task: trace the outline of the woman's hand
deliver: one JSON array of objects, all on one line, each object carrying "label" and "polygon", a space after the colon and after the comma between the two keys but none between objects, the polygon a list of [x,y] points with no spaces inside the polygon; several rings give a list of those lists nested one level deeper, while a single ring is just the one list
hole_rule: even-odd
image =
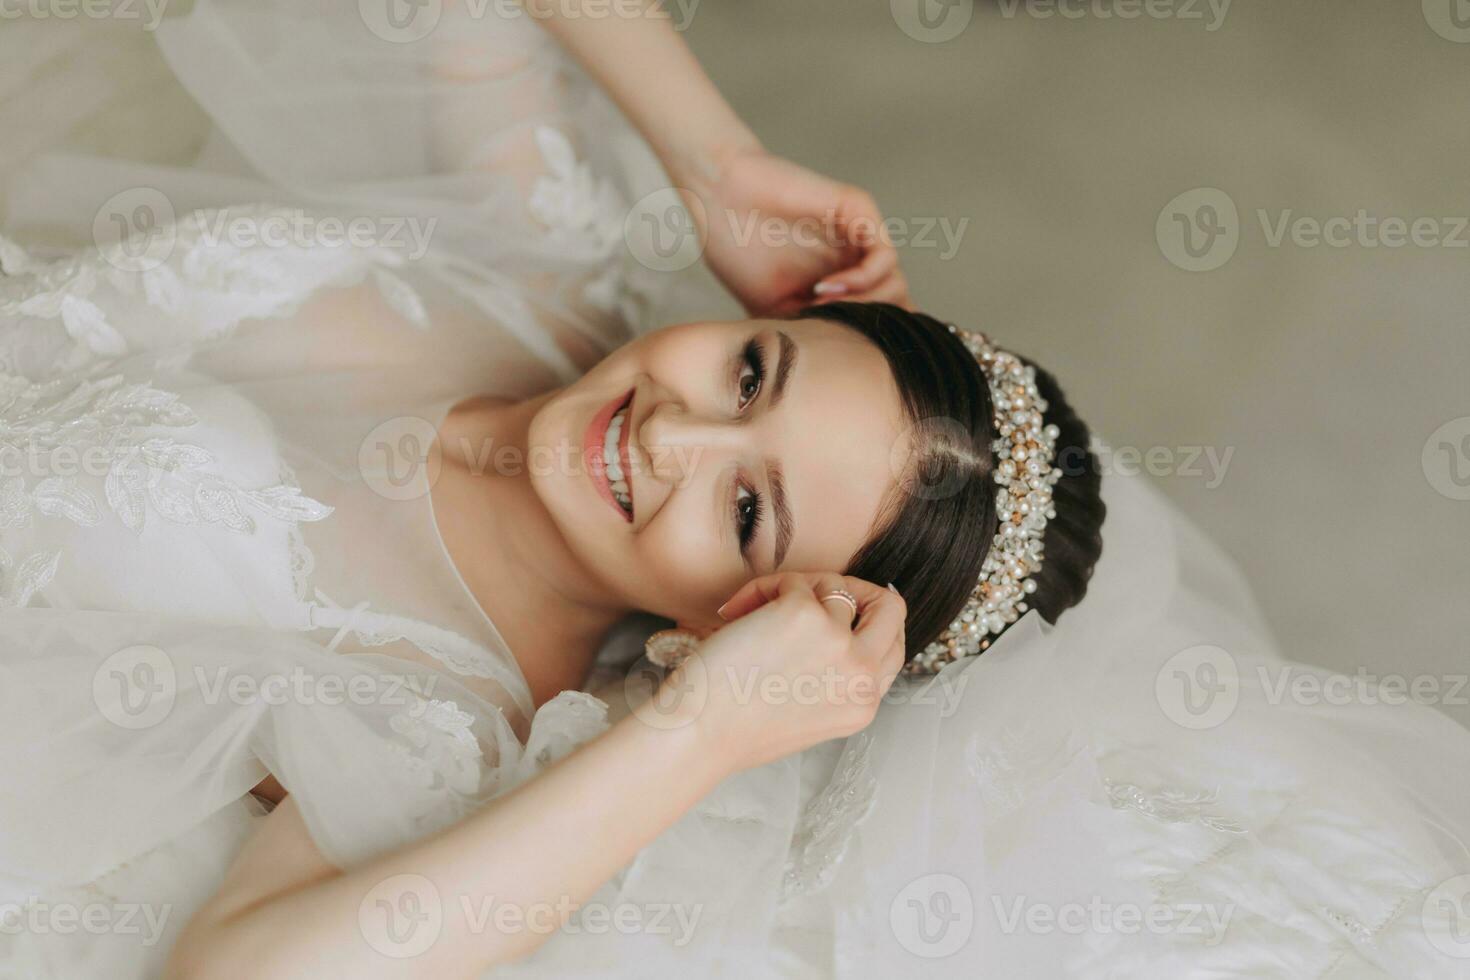
[{"label": "woman's hand", "polygon": [[[730,773],[758,766],[830,739],[847,736],[867,727],[903,662],[905,605],[898,593],[861,580],[832,573],[786,573],[758,577],[738,591],[720,611],[731,622],[704,639],[699,652],[683,662],[663,681],[659,694],[638,709],[650,723],[665,728],[684,722],[700,730],[699,742],[726,756],[723,761]],[[838,588],[854,595],[860,612],[854,623],[851,607],[839,599],[819,600]]]},{"label": "woman's hand", "polygon": [[893,246],[882,229],[882,217],[869,194],[765,152],[699,65],[658,0],[630,0],[645,16],[596,17],[581,9],[580,0],[552,4],[543,0],[521,0],[613,99],[651,145],[676,187],[698,198],[702,208],[689,208],[708,236],[705,257],[714,273],[753,315],[788,314],[819,300],[881,300],[909,307],[908,290]]},{"label": "woman's hand", "polygon": [[910,308],[911,302],[895,248],[883,228],[883,218],[871,196],[858,187],[838,182],[755,147],[735,152],[719,162],[715,176],[703,187],[696,187],[708,236],[704,256],[712,271],[752,315],[785,315],[816,302],[840,300],[883,301]]}]

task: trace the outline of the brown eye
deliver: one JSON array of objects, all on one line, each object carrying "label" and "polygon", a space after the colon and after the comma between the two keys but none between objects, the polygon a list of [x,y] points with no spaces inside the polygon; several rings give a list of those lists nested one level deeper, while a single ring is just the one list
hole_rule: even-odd
[{"label": "brown eye", "polygon": [[759,394],[761,383],[759,376],[747,368],[742,374],[740,380],[741,407],[745,406]]},{"label": "brown eye", "polygon": [[741,552],[745,552],[760,525],[762,517],[762,500],[761,495],[742,485],[737,488],[735,505],[736,517],[736,528]]},{"label": "brown eye", "polygon": [[764,353],[759,344],[753,339],[747,343],[743,355],[744,365],[737,381],[737,389],[739,406],[742,410],[755,400],[761,389],[765,373]]}]

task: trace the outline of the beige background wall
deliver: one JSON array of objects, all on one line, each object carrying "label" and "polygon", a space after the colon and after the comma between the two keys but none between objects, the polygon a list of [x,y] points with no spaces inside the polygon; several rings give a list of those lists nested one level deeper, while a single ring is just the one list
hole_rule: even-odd
[{"label": "beige background wall", "polygon": [[[1114,446],[1153,452],[1162,488],[1236,556],[1253,580],[1267,614],[1292,656],[1345,670],[1436,677],[1446,686],[1470,670],[1470,499],[1470,411],[1470,231],[1456,226],[1470,211],[1470,30],[1455,31],[1446,0],[1235,2],[1220,13],[1192,0],[1154,0],[1156,11],[1197,16],[1104,17],[1114,6],[1067,2],[1082,17],[1037,17],[1041,3],[980,6],[954,39],[931,44],[904,33],[916,0],[701,0],[685,33],[712,74],[772,149],[869,188],[892,217],[964,227],[957,252],[915,244],[903,257],[919,302],[937,315],[982,327],[1054,369],[1079,409]],[[0,171],[64,133],[75,144],[163,162],[197,147],[200,117],[147,52],[149,37],[119,30],[79,59],[67,50],[83,27],[4,21],[0,25]],[[1223,190],[1238,211],[1236,251],[1222,263],[1227,234],[1203,258],[1219,268],[1190,273],[1169,262],[1155,230],[1161,210],[1178,194],[1200,186]],[[1289,217],[1439,218],[1429,233],[1456,239],[1462,247],[1386,246],[1271,245],[1257,211],[1273,223]],[[133,101],[137,118],[91,117],[79,92]],[[1470,724],[1470,688],[1445,710]],[[1425,442],[1446,423],[1454,457]],[[139,141],[143,117],[169,125]]]},{"label": "beige background wall", "polygon": [[[1188,446],[1233,453],[1220,481],[1179,472],[1158,479],[1165,491],[1236,556],[1254,582],[1266,614],[1292,656],[1343,670],[1450,678],[1470,671],[1470,500],[1450,499],[1435,484],[1465,496],[1440,452],[1426,472],[1421,453],[1432,432],[1457,418],[1456,440],[1470,434],[1470,230],[1458,230],[1459,247],[1349,247],[1270,245],[1256,212],[1264,208],[1273,231],[1282,216],[1460,217],[1470,216],[1470,28],[1459,43],[1436,34],[1418,0],[1235,2],[1219,24],[1204,2],[1159,5],[1202,18],[1106,18],[1081,0],[1066,5],[1077,19],[1027,15],[1054,5],[977,5],[965,30],[944,44],[917,41],[897,26],[912,1],[702,0],[686,33],[709,70],[771,148],[870,188],[890,216],[970,220],[958,252],[946,260],[940,248],[909,248],[904,259],[918,302],[936,314],[985,328],[1053,368],[1074,402],[1115,447],[1164,448],[1183,470]],[[1214,271],[1187,272],[1166,261],[1154,230],[1160,212],[1178,193],[1204,186],[1226,191],[1239,212],[1237,251]],[[1445,710],[1470,724],[1469,687]],[[1470,442],[1458,459],[1461,480],[1470,481]]]}]

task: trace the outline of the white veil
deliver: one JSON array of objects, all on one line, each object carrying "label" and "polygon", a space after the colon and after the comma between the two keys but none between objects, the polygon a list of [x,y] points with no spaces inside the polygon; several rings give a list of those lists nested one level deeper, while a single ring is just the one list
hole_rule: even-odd
[{"label": "white veil", "polygon": [[[658,323],[672,284],[632,261],[622,239],[627,202],[660,185],[657,164],[613,108],[530,20],[487,19],[449,3],[431,35],[409,43],[376,36],[352,4],[201,0],[157,34],[171,68],[219,128],[196,166],[179,169],[50,156],[13,181],[10,222],[90,230],[104,201],[127,221],[164,203],[181,222],[168,263],[135,275],[93,253],[53,265],[7,249],[3,370],[29,384],[5,392],[10,407],[76,409],[76,373],[115,387],[87,389],[93,403],[129,389],[160,413],[129,437],[138,444],[178,423],[161,378],[192,415],[191,441],[209,453],[208,473],[280,507],[242,507],[258,533],[244,550],[223,502],[210,531],[178,545],[188,564],[172,573],[197,615],[150,607],[101,561],[48,564],[46,537],[124,520],[100,477],[82,500],[25,482],[28,521],[6,526],[3,588],[17,608],[1,616],[8,727],[0,762],[0,864],[15,894],[77,888],[192,907],[258,816],[245,792],[270,767],[298,798],[322,853],[343,867],[446,824],[603,729],[605,703],[569,692],[531,716],[514,659],[467,599],[441,608],[458,587],[437,555],[407,570],[364,561],[355,532],[423,541],[428,506],[392,507],[355,484],[365,432],[390,417],[430,418],[479,383],[533,391],[586,366],[632,331]],[[1141,479],[1107,478],[1106,550],[1085,602],[1050,628],[1030,615],[982,657],[896,689],[868,731],[728,780],[603,887],[586,907],[613,913],[612,925],[586,914],[505,976],[1065,976],[1446,977],[1470,975],[1470,734],[1430,709],[1294,698],[1295,680],[1328,676],[1278,659],[1235,568]],[[197,687],[179,686],[169,716],[124,742],[98,715],[90,678],[123,649],[119,670],[147,675],[156,648],[177,677],[368,677],[374,691],[393,678],[424,698],[345,705],[207,701]],[[301,205],[318,214],[437,222],[427,253],[406,259],[407,239],[346,248],[199,250],[189,211],[250,202]],[[139,951],[126,937],[4,936],[0,951],[22,975],[147,975],[164,946]],[[312,355],[364,352],[350,370],[313,368]],[[92,556],[129,555],[126,544],[77,538]],[[154,514],[148,534],[172,533]]]}]

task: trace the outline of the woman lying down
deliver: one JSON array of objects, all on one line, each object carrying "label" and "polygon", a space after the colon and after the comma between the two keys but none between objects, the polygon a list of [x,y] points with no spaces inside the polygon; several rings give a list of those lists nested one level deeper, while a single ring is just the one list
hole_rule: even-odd
[{"label": "woman lying down", "polygon": [[[706,260],[756,316],[683,322],[644,333],[601,356],[576,307],[549,314],[528,260],[470,284],[463,257],[441,248],[410,260],[377,245],[223,244],[209,229],[299,219],[299,212],[250,207],[190,213],[167,227],[163,252],[132,240],[55,257],[6,241],[0,283],[0,395],[3,719],[0,824],[7,976],[279,977],[618,976],[1470,977],[1469,734],[1438,713],[1370,697],[1304,698],[1346,680],[1278,656],[1233,565],[1142,481],[1100,474],[1089,432],[1050,373],[975,328],[914,312],[890,248],[724,248],[712,229]],[[684,111],[654,112],[622,63],[591,43],[597,22],[543,23],[606,85],[679,181],[690,159],[712,163],[709,197],[811,192],[811,209],[872,206],[857,193],[740,143],[729,107],[692,82]],[[205,5],[161,35],[186,83],[210,44],[237,23]],[[670,621],[637,658],[616,658],[608,641],[633,612]],[[632,45],[693,73],[673,35],[651,20]]]}]

